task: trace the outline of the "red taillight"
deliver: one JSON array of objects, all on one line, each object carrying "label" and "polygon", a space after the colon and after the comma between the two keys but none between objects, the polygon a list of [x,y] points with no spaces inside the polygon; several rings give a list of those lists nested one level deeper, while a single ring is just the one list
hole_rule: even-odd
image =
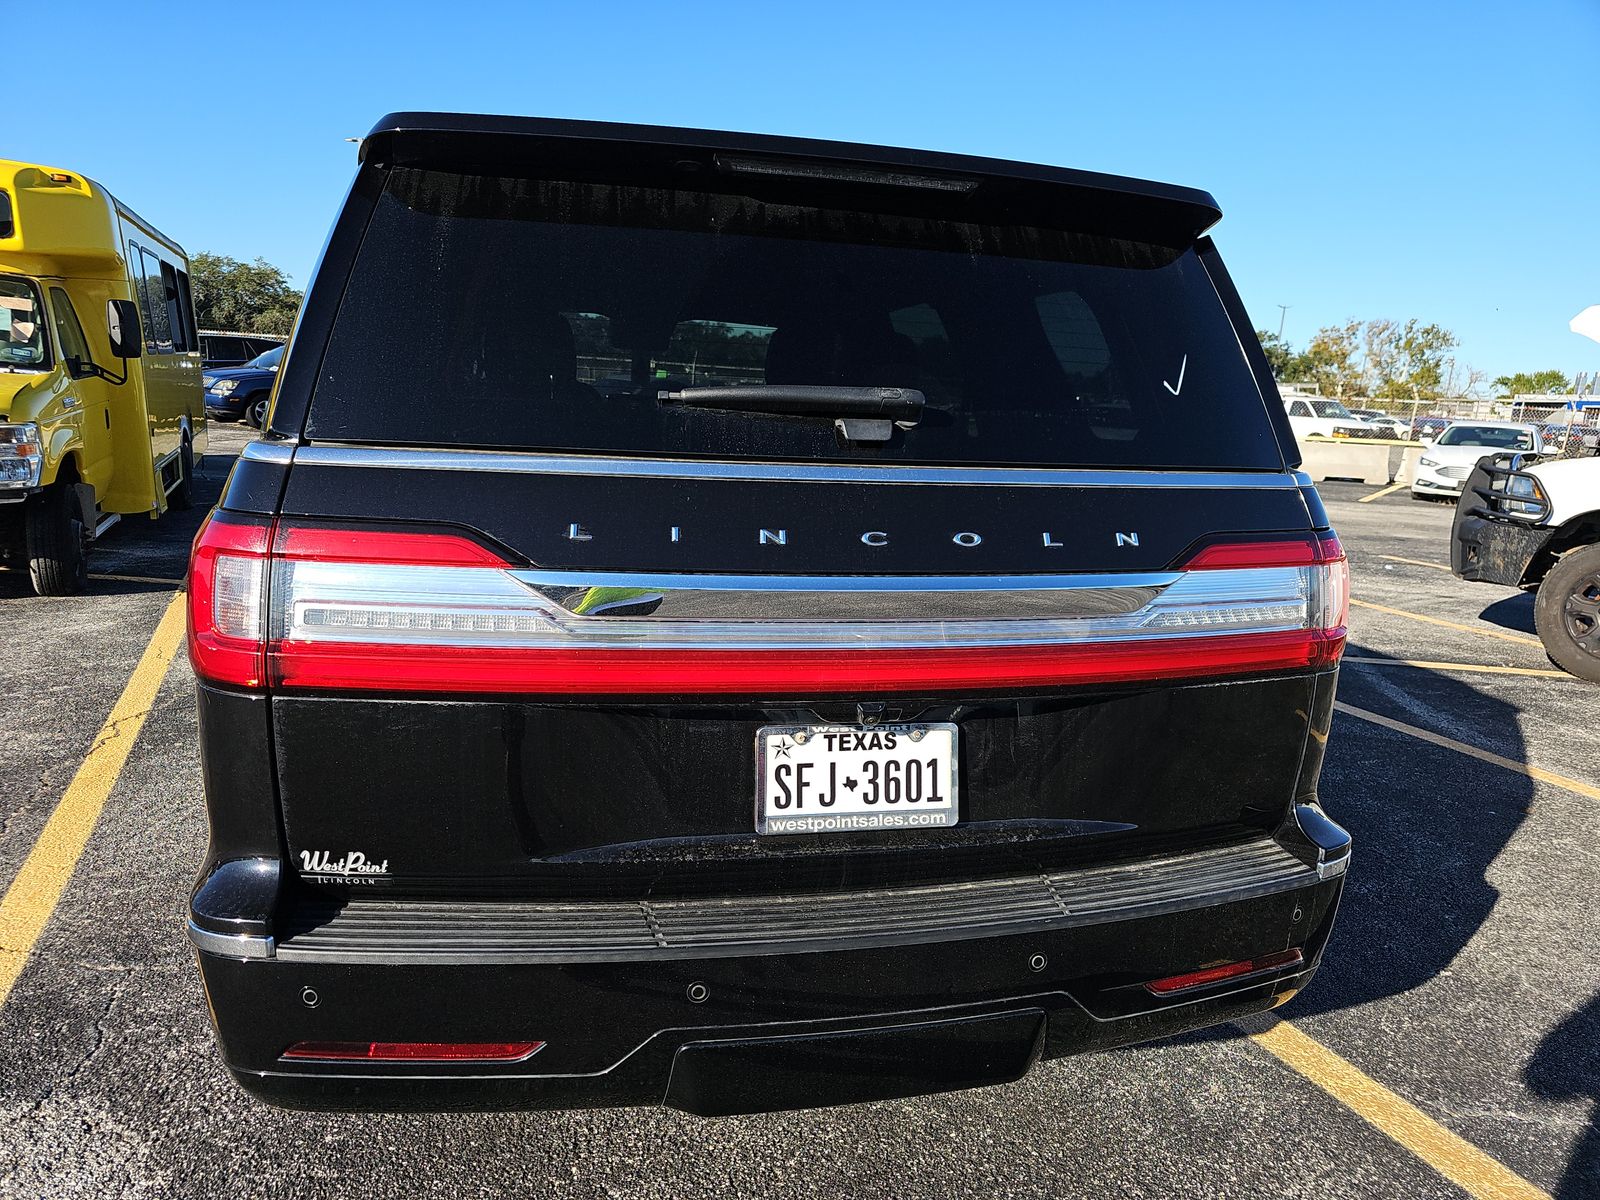
[{"label": "red taillight", "polygon": [[471,1043],[303,1041],[292,1045],[280,1056],[285,1059],[319,1061],[363,1062],[456,1063],[463,1062],[494,1063],[514,1063],[528,1059],[546,1044],[539,1041]]},{"label": "red taillight", "polygon": [[1154,995],[1165,997],[1226,981],[1300,965],[1304,961],[1301,949],[1292,949],[1247,960],[1243,960],[1147,982],[1143,986]]},{"label": "red taillight", "polygon": [[1269,540],[1219,540],[1203,546],[1185,559],[1180,565],[1185,570],[1253,567],[1304,566],[1342,561],[1345,556],[1337,536],[1330,531],[1317,534],[1301,535]]},{"label": "red taillight", "polygon": [[[929,619],[915,589],[899,591],[905,618],[738,618],[740,594],[759,599],[742,577],[582,577],[523,570],[469,537],[443,532],[259,522],[215,515],[197,537],[191,577],[191,651],[196,674],[208,680],[247,688],[546,695],[785,695],[1009,689],[1186,678],[1322,668],[1337,662],[1344,640],[1345,563],[1331,535],[1214,543],[1144,587],[1144,607],[1050,618],[1023,606],[1014,618]],[[805,582],[804,588],[848,591],[839,611],[859,610],[860,580],[838,585],[824,578]],[[679,589],[699,597],[700,608],[670,605],[656,616],[662,598]],[[1053,576],[1015,583],[1020,589],[1075,586]],[[928,581],[932,591],[966,588],[964,580]]]},{"label": "red taillight", "polygon": [[505,568],[511,564],[488,548],[461,535],[443,533],[300,526],[280,526],[275,536],[272,553],[275,558],[376,564],[487,567]]},{"label": "red taillight", "polygon": [[1336,534],[1330,531],[1271,539],[1221,539],[1201,547],[1179,564],[1186,571],[1291,567],[1306,568],[1313,585],[1313,608],[1307,625],[1322,632],[1332,652],[1321,665],[1332,666],[1341,656],[1348,619],[1349,571],[1346,555]]},{"label": "red taillight", "polygon": [[1180,564],[1186,570],[1309,565],[1317,562],[1317,543],[1309,537],[1269,541],[1220,541],[1202,547]]},{"label": "red taillight", "polygon": [[1125,682],[1315,668],[1336,660],[1343,645],[1315,630],[1082,646],[1030,646],[981,649],[727,651],[541,650],[414,646],[373,647],[335,643],[305,645],[274,654],[274,684],[293,689],[422,689],[447,693],[621,694],[825,694],[933,689],[1033,688],[1061,684]]},{"label": "red taillight", "polygon": [[270,525],[212,515],[202,525],[193,547],[188,579],[188,638],[191,662],[197,675],[207,680],[249,688],[260,688],[266,684],[265,641],[267,571]]}]

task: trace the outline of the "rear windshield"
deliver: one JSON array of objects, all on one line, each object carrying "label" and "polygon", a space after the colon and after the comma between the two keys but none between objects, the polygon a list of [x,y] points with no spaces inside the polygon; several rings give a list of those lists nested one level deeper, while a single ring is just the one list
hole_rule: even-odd
[{"label": "rear windshield", "polygon": [[[1052,230],[777,203],[741,195],[596,183],[499,178],[397,168],[391,171],[348,281],[311,406],[306,435],[334,441],[659,455],[895,462],[1280,469],[1283,462],[1259,391],[1219,298],[1196,252]],[[657,392],[718,383],[914,387],[927,397],[919,423],[879,444],[846,441],[830,419],[664,407]]]}]

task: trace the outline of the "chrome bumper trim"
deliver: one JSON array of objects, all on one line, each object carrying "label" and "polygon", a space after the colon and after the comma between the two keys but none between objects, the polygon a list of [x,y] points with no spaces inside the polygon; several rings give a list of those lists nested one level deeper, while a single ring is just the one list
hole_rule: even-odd
[{"label": "chrome bumper trim", "polygon": [[192,945],[199,951],[226,957],[246,959],[267,959],[275,957],[276,948],[274,939],[270,936],[252,935],[225,935],[201,928],[191,919],[187,924],[187,934]]}]

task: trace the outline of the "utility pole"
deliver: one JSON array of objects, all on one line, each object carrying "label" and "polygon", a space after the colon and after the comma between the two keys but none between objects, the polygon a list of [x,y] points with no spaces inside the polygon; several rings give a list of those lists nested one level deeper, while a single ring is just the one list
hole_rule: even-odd
[{"label": "utility pole", "polygon": [[1286,317],[1286,313],[1291,306],[1287,305],[1279,304],[1280,312],[1280,326],[1278,331],[1278,335],[1280,339],[1282,338]]}]

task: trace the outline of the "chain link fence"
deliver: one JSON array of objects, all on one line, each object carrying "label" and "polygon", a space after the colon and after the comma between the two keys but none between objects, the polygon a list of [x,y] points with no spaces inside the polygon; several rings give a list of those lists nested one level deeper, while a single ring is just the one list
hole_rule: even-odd
[{"label": "chain link fence", "polygon": [[[1523,396],[1487,398],[1457,398],[1420,401],[1366,401],[1358,397],[1344,403],[1351,414],[1376,423],[1367,438],[1405,443],[1432,442],[1451,422],[1471,420],[1505,420],[1529,423],[1541,429],[1545,456],[1563,459],[1600,456],[1600,404],[1582,409],[1572,396]],[[1284,399],[1324,399],[1296,391],[1284,391]]]}]

